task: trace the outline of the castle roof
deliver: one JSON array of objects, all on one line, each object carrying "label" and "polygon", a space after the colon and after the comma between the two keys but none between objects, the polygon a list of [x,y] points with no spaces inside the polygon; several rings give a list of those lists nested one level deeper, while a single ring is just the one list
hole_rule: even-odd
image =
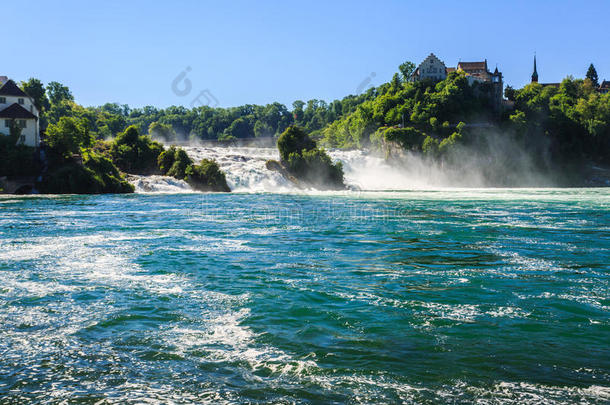
[{"label": "castle roof", "polygon": [[10,96],[25,97],[29,97],[26,93],[17,86],[13,80],[8,80],[5,84],[0,87],[0,96]]},{"label": "castle roof", "polygon": [[487,63],[488,62],[485,61],[481,62],[459,62],[458,65],[458,69],[465,70],[463,71],[478,70],[486,70],[487,68]]},{"label": "castle roof", "polygon": [[599,87],[603,89],[607,89],[610,88],[610,81],[608,81],[604,80],[604,82],[603,80]]},{"label": "castle roof", "polygon": [[0,118],[17,119],[37,119],[37,117],[29,111],[17,103],[13,103],[12,105],[0,111]]}]

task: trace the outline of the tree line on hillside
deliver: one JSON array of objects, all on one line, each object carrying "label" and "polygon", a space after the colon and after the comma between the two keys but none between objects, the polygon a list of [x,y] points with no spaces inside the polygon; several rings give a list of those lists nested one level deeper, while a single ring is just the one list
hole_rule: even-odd
[{"label": "tree line on hillside", "polygon": [[85,107],[75,103],[74,98],[69,88],[57,82],[52,82],[45,86],[40,80],[33,78],[21,83],[21,88],[34,98],[36,105],[41,112],[41,126],[43,130],[49,125],[57,123],[61,117],[70,117],[88,121],[89,130],[96,139],[108,139],[114,137],[131,125],[135,125],[141,133],[147,133],[164,140],[229,140],[260,137],[277,137],[287,128],[292,125],[298,125],[314,135],[336,119],[355,110],[360,103],[375,96],[374,87],[361,95],[353,95],[328,103],[322,100],[295,101],[290,111],[285,105],[276,102],[268,105],[246,105],[228,108],[215,108],[203,106],[190,109],[180,106],[173,106],[161,109],[150,106],[132,109],[127,105],[109,103],[96,107]]}]

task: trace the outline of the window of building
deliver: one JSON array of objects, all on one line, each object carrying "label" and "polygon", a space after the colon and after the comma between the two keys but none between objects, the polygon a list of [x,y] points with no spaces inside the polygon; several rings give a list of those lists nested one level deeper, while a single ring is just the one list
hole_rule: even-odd
[{"label": "window of building", "polygon": [[4,97],[0,97],[0,104],[6,104],[6,98]]},{"label": "window of building", "polygon": [[24,100],[23,98],[19,98],[18,101],[19,104],[22,105],[24,104]]},{"label": "window of building", "polygon": [[19,127],[22,128],[26,128],[27,126],[27,121],[25,120],[19,120],[18,123]]},{"label": "window of building", "polygon": [[5,127],[9,128],[10,126],[10,120],[6,119],[5,122]]}]

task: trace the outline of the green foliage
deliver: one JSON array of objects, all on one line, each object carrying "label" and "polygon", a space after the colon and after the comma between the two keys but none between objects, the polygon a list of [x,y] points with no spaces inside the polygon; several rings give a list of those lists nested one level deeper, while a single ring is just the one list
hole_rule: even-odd
[{"label": "green foliage", "polygon": [[509,117],[510,128],[535,145],[543,141],[550,143],[551,157],[555,162],[565,162],[591,159],[596,161],[610,163],[610,94],[600,94],[589,84],[591,79],[583,81],[569,77],[563,80],[559,88],[537,84],[530,84],[515,92],[515,110]]},{"label": "green foliage", "polygon": [[316,186],[316,187],[333,189],[340,188],[344,188],[342,163],[333,164],[331,159],[325,151],[317,148],[311,150],[302,150],[302,153],[294,152],[290,153],[285,164],[289,172],[298,178]]},{"label": "green foliage", "polygon": [[50,104],[46,94],[46,89],[41,81],[35,78],[31,78],[27,81],[21,82],[21,86],[22,90],[30,96],[34,101],[34,103],[39,112],[43,112],[49,108]]},{"label": "green foliage", "polygon": [[153,174],[158,172],[158,160],[159,156],[163,151],[163,147],[160,143],[152,141],[151,137],[146,135],[140,135],[136,126],[130,126],[116,137],[111,147],[111,155],[116,165],[124,172],[135,174]]},{"label": "green foliage", "polygon": [[438,151],[441,156],[446,157],[450,155],[451,153],[456,151],[457,147],[462,139],[462,134],[456,132],[441,141],[438,147]]},{"label": "green foliage", "polygon": [[174,177],[178,179],[184,179],[186,175],[187,168],[194,163],[188,156],[186,152],[182,149],[177,149],[174,156],[174,160],[170,168],[166,174],[170,176]]},{"label": "green foliage", "polygon": [[396,128],[392,127],[383,130],[382,132],[384,140],[387,142],[396,143],[400,145],[405,149],[413,150],[417,150],[421,149],[425,136],[422,132],[416,129],[411,127],[403,128]]},{"label": "green foliage", "polygon": [[63,85],[60,83],[54,81],[47,84],[46,92],[51,103],[52,104],[58,104],[63,101],[74,101],[74,98],[68,87]]},{"label": "green foliage", "polygon": [[316,144],[300,127],[292,126],[287,129],[280,136],[278,140],[278,147],[280,154],[281,160],[287,171],[299,179],[311,184],[319,188],[328,188],[333,189],[345,187],[343,180],[343,172],[341,163],[333,164],[331,159],[325,151],[317,148]]},{"label": "green foliage", "polygon": [[50,149],[59,155],[65,158],[69,158],[73,154],[79,154],[82,148],[86,148],[92,145],[92,139],[89,133],[89,129],[86,121],[68,117],[61,117],[57,123],[49,125],[46,132],[46,142]]},{"label": "green foliage", "polygon": [[114,193],[133,193],[134,187],[122,178],[118,170],[109,159],[100,156],[90,155],[85,161],[84,165],[81,165],[76,162],[67,162],[53,169],[44,177],[42,182],[37,186],[42,193],[53,194],[91,194]]},{"label": "green foliage", "polygon": [[96,190],[100,193],[130,193],[134,191],[134,187],[125,180],[117,168],[109,158],[95,153],[87,153],[84,160],[84,166],[95,173],[95,178],[100,179],[103,186],[100,190]]},{"label": "green foliage", "polygon": [[597,72],[593,64],[591,63],[587,71],[586,75],[586,79],[589,79],[595,87],[599,86],[599,80]]},{"label": "green foliage", "polygon": [[159,154],[157,162],[161,173],[166,175],[176,160],[175,154],[176,156],[177,148],[174,146],[169,147],[171,148],[165,150]]},{"label": "green foliage", "polygon": [[328,146],[345,148],[366,146],[366,142],[380,127],[403,125],[425,133],[431,131],[444,136],[448,135],[449,122],[471,119],[482,120],[491,120],[495,115],[489,101],[492,94],[491,88],[478,84],[470,85],[463,73],[453,72],[444,80],[437,83],[425,81],[402,83],[397,75],[389,84],[380,86],[376,96],[361,103],[355,111],[340,118],[322,131],[323,143]]},{"label": "green foliage", "polygon": [[253,131],[248,120],[242,117],[240,117],[233,121],[228,128],[224,131],[223,136],[224,139],[241,139],[250,137]]},{"label": "green foliage", "polygon": [[181,180],[185,178],[188,167],[192,165],[193,161],[189,157],[185,150],[173,146],[159,154],[157,162],[158,162],[159,169],[162,174],[174,177]]},{"label": "green foliage", "polygon": [[406,82],[410,80],[411,76],[415,70],[416,66],[413,62],[407,61],[405,62],[399,66],[399,69],[403,77],[403,80]]},{"label": "green foliage", "polygon": [[151,137],[155,138],[159,138],[167,141],[171,141],[176,139],[176,133],[173,128],[171,124],[165,124],[158,122],[154,122],[149,125],[148,129],[148,133]]},{"label": "green foliage", "polygon": [[186,181],[195,189],[201,191],[231,192],[227,184],[225,174],[220,169],[217,163],[213,160],[203,159],[199,165],[189,165],[185,171]]},{"label": "green foliage", "polygon": [[422,151],[425,156],[433,158],[437,158],[438,157],[440,153],[439,148],[439,142],[437,139],[430,137],[432,136],[427,136],[424,140],[422,146]]},{"label": "green foliage", "polygon": [[0,135],[0,176],[31,176],[36,175],[39,171],[39,167],[34,158],[35,149],[21,144],[17,144],[21,131],[15,124],[11,128],[11,133],[7,136]]},{"label": "green foliage", "polygon": [[282,133],[278,139],[277,143],[281,161],[288,161],[290,154],[295,153],[300,154],[303,150],[308,151],[316,148],[316,144],[307,134],[304,130],[296,126],[291,126]]},{"label": "green foliage", "polygon": [[504,91],[504,94],[505,98],[511,101],[515,101],[515,96],[516,92],[514,88],[509,85],[507,85]]}]

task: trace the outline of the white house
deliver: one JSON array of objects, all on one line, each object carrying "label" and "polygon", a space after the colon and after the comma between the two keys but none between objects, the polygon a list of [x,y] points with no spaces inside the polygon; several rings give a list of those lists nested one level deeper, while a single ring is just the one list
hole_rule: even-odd
[{"label": "white house", "polygon": [[444,80],[447,76],[447,69],[444,63],[432,53],[417,67],[417,68],[413,73],[411,79],[413,81],[418,81],[426,79],[439,80]]},{"label": "white house", "polygon": [[22,131],[18,143],[24,144],[28,146],[38,147],[40,143],[39,122],[39,113],[34,104],[34,100],[22,90],[12,80],[8,80],[0,86],[0,135],[9,135],[10,131],[11,123],[14,122],[21,127]]}]

